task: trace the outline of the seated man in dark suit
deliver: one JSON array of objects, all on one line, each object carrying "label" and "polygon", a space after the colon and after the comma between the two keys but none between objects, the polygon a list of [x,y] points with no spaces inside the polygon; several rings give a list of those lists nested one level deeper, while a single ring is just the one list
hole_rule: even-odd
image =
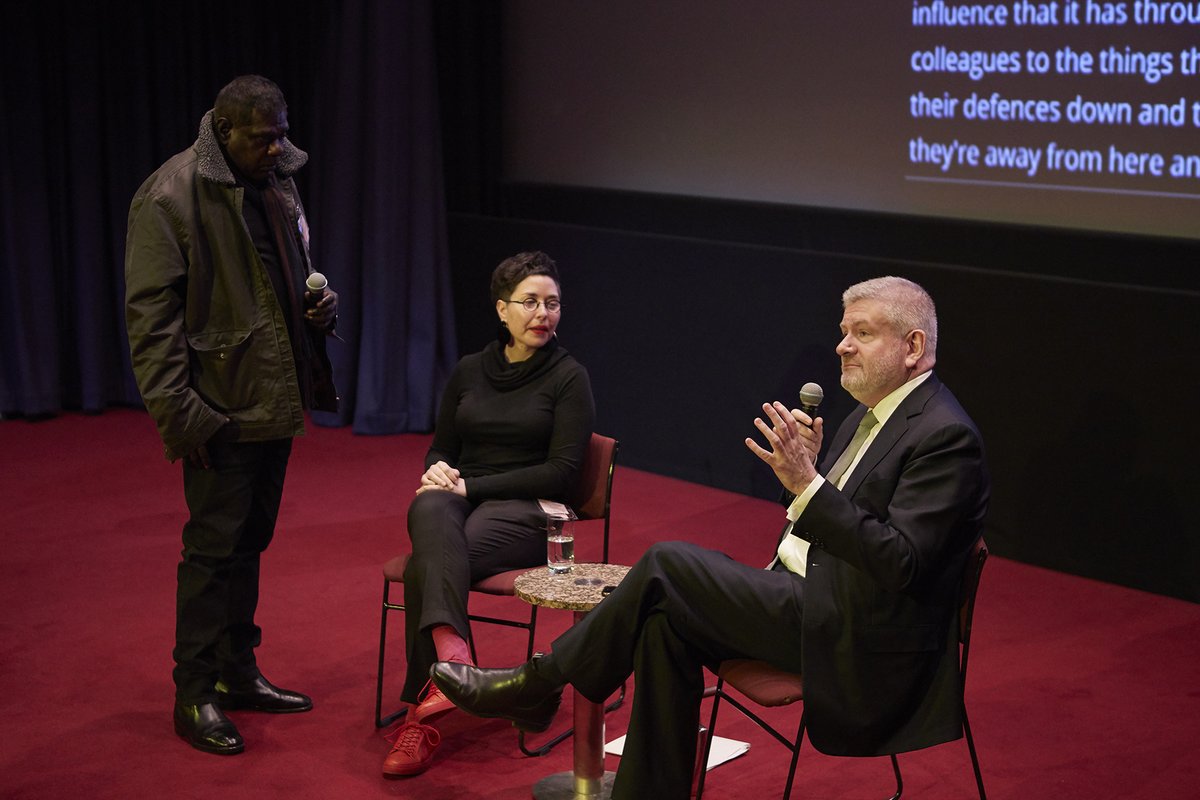
[{"label": "seated man in dark suit", "polygon": [[766,446],[747,438],[747,447],[770,465],[783,485],[789,522],[768,570],[739,564],[723,554],[678,541],[653,545],[606,600],[553,643],[553,652],[513,669],[488,670],[444,661],[433,666],[433,680],[457,706],[476,715],[507,718],[526,731],[548,728],[567,682],[592,701],[602,702],[633,672],[637,687],[626,741],[612,798],[688,798],[705,680],[701,669],[734,658],[755,658],[803,675],[809,739],[818,750],[832,755],[865,756],[908,751],[962,736],[957,666],[956,597],[967,556],[980,535],[990,493],[980,432],[949,390],[933,375],[938,327],[933,302],[921,287],[904,279],[887,276],[852,286],[843,295],[842,339],[837,346],[844,388],[862,404],[843,422],[818,470],[823,421],[776,403],[762,406],[767,420],[754,420]]}]

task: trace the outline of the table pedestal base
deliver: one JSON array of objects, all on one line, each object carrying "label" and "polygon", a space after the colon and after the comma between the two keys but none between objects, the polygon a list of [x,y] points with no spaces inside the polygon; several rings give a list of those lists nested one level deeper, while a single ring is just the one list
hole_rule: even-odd
[{"label": "table pedestal base", "polygon": [[[535,800],[611,800],[615,772],[605,770],[605,709],[603,704],[590,701],[576,690],[572,690],[573,732],[573,770],[553,774],[538,781],[532,793]],[[547,576],[544,570],[532,570],[519,576],[514,583],[515,593],[528,603],[572,610],[576,624],[604,598],[603,587],[617,585],[628,571],[629,567],[607,564],[577,564],[568,575]]]},{"label": "table pedestal base", "polygon": [[600,781],[577,779],[573,771],[554,773],[542,779],[533,787],[533,799],[538,800],[610,800],[615,771],[605,771]]}]

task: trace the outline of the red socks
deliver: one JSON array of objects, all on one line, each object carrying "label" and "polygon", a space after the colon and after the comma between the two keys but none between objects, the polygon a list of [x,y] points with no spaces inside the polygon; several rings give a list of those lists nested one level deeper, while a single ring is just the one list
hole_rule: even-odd
[{"label": "red socks", "polygon": [[438,659],[444,661],[456,661],[474,666],[474,661],[471,655],[469,645],[451,625],[438,625],[432,628],[431,632]]}]

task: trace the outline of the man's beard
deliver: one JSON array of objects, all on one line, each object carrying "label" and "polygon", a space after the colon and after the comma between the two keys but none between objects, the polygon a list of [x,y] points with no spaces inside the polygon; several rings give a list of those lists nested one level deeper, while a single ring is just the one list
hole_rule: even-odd
[{"label": "man's beard", "polygon": [[844,367],[840,377],[840,383],[846,391],[861,402],[863,397],[869,397],[889,387],[896,387],[904,383],[905,373],[903,359],[900,353],[894,354],[878,354],[881,356],[868,362],[858,362],[855,369],[847,372]]}]

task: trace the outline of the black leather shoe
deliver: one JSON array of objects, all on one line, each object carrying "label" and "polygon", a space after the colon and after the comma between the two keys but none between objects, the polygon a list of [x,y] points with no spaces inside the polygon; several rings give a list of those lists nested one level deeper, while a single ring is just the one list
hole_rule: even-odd
[{"label": "black leather shoe", "polygon": [[440,690],[459,708],[476,716],[509,719],[518,729],[537,734],[548,729],[561,702],[562,685],[539,674],[531,662],[509,669],[483,669],[459,662],[436,662],[431,669],[431,677]]},{"label": "black leather shoe", "polygon": [[218,680],[215,688],[217,693],[217,703],[222,709],[233,710],[251,710],[272,713],[293,713],[309,711],[313,706],[311,698],[303,694],[276,687],[260,675],[255,681],[245,685],[230,685]]},{"label": "black leather shoe", "polygon": [[174,710],[174,728],[176,733],[195,748],[205,752],[222,755],[231,755],[244,752],[244,741],[234,725],[214,703],[195,704],[184,704],[176,702]]}]

